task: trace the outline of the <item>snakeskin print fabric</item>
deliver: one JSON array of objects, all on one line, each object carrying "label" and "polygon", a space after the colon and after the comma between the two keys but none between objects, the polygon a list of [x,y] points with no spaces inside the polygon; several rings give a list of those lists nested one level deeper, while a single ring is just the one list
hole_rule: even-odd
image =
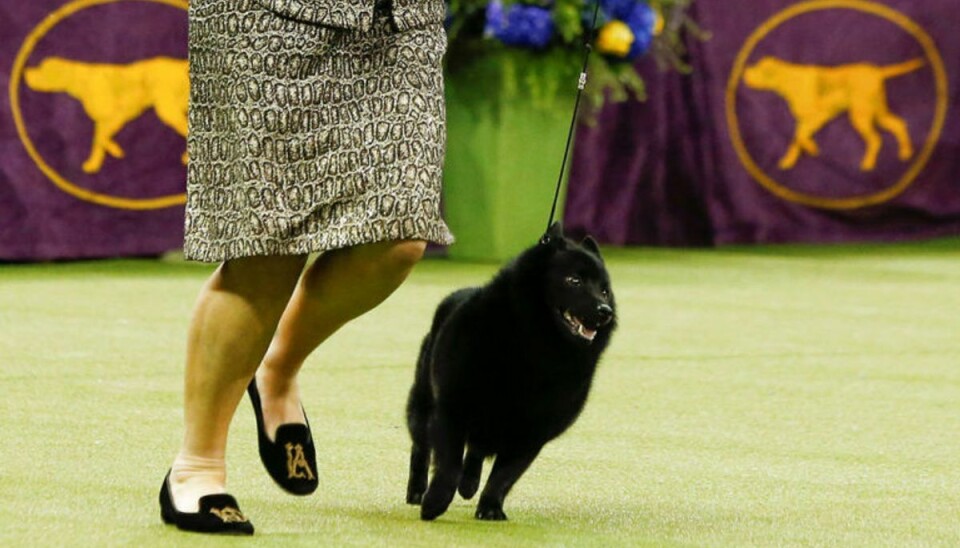
[{"label": "snakeskin print fabric", "polygon": [[210,263],[244,256],[302,254],[386,240],[421,239],[446,244],[453,242],[439,210],[445,131],[441,60],[447,44],[442,25],[436,21],[401,31],[389,12],[377,7],[369,31],[337,28],[283,16],[263,5],[275,0],[191,0],[189,46],[191,86],[189,117],[185,256]]},{"label": "snakeskin print fabric", "polygon": [[[302,21],[348,29],[368,30],[372,22],[375,0],[257,0],[262,6],[281,15]],[[392,13],[395,25],[401,31],[443,21],[446,13],[446,4],[444,0],[395,0],[392,4]]]},{"label": "snakeskin print fabric", "polygon": [[372,24],[374,4],[373,0],[257,0],[264,7],[281,15],[302,21],[347,29],[368,30]]},{"label": "snakeskin print fabric", "polygon": [[397,26],[401,31],[438,22],[443,22],[446,16],[446,4],[445,0],[393,0],[393,13],[395,22]]}]

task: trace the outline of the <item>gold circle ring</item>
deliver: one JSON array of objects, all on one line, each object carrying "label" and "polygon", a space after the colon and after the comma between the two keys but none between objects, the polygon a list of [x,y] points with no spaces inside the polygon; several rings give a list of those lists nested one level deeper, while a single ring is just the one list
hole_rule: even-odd
[{"label": "gold circle ring", "polygon": [[41,156],[27,133],[20,106],[19,89],[26,63],[38,43],[54,27],[62,21],[78,12],[91,7],[127,1],[145,2],[166,5],[184,10],[188,10],[188,0],[75,0],[64,5],[50,14],[30,32],[19,50],[12,68],[9,84],[9,93],[12,115],[18,135],[29,156],[50,181],[63,191],[81,200],[118,209],[139,210],[159,209],[184,204],[187,196],[183,193],[155,198],[136,199],[119,197],[91,191],[69,181],[49,165]]},{"label": "gold circle ring", "polygon": [[[731,140],[740,161],[749,174],[765,188],[782,199],[819,208],[840,210],[860,208],[885,202],[900,194],[912,183],[927,164],[938,142],[945,122],[948,102],[948,88],[946,74],[942,58],[932,38],[916,23],[905,15],[886,6],[865,0],[812,0],[792,5],[769,18],[749,36],[736,57],[727,86],[725,111]],[[746,63],[759,42],[782,24],[802,14],[831,9],[847,9],[877,16],[895,24],[913,37],[921,46],[934,74],[936,93],[936,101],[933,123],[922,149],[908,169],[894,185],[875,193],[845,198],[827,198],[798,192],[784,186],[765,173],[752,158],[743,141],[736,112],[736,96]]]}]

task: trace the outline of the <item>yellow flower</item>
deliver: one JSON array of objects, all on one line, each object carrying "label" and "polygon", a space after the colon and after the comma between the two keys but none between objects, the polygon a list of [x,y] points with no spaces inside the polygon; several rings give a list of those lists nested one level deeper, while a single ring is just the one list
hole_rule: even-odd
[{"label": "yellow flower", "polygon": [[650,3],[651,8],[652,7],[655,14],[655,20],[653,32],[654,35],[657,36],[661,34],[664,28],[664,21],[662,5],[661,6],[660,2],[656,0]]},{"label": "yellow flower", "polygon": [[596,45],[599,52],[606,54],[624,57],[628,54],[635,38],[633,33],[628,25],[621,21],[617,20],[612,20],[602,26],[599,32]]}]

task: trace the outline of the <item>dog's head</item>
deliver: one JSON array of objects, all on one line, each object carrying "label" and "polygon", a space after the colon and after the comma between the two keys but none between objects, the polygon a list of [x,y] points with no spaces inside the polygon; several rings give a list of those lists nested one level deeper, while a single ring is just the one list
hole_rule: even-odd
[{"label": "dog's head", "polygon": [[565,237],[559,223],[554,223],[540,242],[547,255],[544,265],[544,282],[545,298],[558,327],[564,335],[581,344],[589,345],[598,337],[605,341],[615,326],[616,307],[608,273],[596,242],[589,236],[579,243]]},{"label": "dog's head", "polygon": [[756,89],[774,89],[783,82],[782,68],[786,65],[781,61],[771,57],[764,57],[753,65],[746,68],[744,72],[744,82],[750,87]]},{"label": "dog's head", "polygon": [[25,81],[30,88],[36,91],[52,92],[59,91],[63,91],[66,87],[68,81],[73,76],[72,65],[69,61],[56,57],[48,57],[41,62],[38,66],[26,69],[25,74]]}]

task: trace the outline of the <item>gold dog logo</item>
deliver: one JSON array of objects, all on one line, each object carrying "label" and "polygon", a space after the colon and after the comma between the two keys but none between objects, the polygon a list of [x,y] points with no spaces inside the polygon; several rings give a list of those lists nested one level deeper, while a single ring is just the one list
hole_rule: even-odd
[{"label": "gold dog logo", "polygon": [[[48,15],[26,35],[10,69],[9,98],[13,122],[22,145],[38,169],[60,190],[80,200],[108,207],[132,210],[149,210],[181,205],[187,200],[183,191],[154,197],[132,197],[115,193],[112,189],[125,188],[128,194],[140,195],[149,180],[112,177],[106,157],[121,158],[127,156],[116,135],[151,109],[160,121],[181,136],[186,136],[186,112],[189,89],[187,61],[176,57],[186,41],[177,39],[178,33],[186,31],[188,0],[68,0]],[[39,113],[33,94],[63,94],[78,100],[91,124],[89,154],[83,142],[85,160],[77,160],[77,167],[90,177],[80,183],[70,179],[70,166],[51,166],[50,158],[63,161],[74,156],[59,149],[57,155],[46,158],[32,138],[28,122],[37,122]],[[32,60],[35,51],[56,49],[61,42],[58,25],[68,20],[79,25],[97,24],[101,8],[119,6],[131,10],[140,21],[146,20],[160,28],[164,39],[141,48],[143,36],[110,35],[127,31],[124,27],[115,25],[96,33],[105,35],[103,55],[108,56],[144,51],[120,63],[84,62],[54,55]],[[128,165],[136,161],[135,171],[142,166],[162,170],[166,160],[132,152],[127,160]],[[64,125],[81,132],[87,131],[84,118],[61,120]],[[124,143],[129,150],[144,150],[143,140]],[[99,61],[97,51],[83,51],[82,55]],[[170,189],[181,177],[163,179]],[[119,43],[132,43],[130,51],[115,47]],[[145,126],[139,123],[131,130],[135,135]],[[137,184],[135,188],[124,187],[127,181]],[[99,180],[91,176],[106,172]],[[179,160],[187,161],[185,152]],[[71,135],[71,142],[80,141]]]},{"label": "gold dog logo", "polygon": [[[85,111],[94,124],[90,155],[82,166],[84,173],[100,172],[106,153],[118,159],[124,157],[124,151],[112,138],[128,124],[152,107],[159,119],[185,138],[187,133],[187,107],[189,91],[188,65],[186,60],[160,57],[124,65],[84,63],[56,57],[49,57],[38,66],[25,70],[26,85],[35,91],[65,93],[80,101]],[[181,159],[186,164],[186,152]]]},{"label": "gold dog logo", "polygon": [[915,59],[899,64],[880,66],[864,63],[830,67],[794,64],[771,57],[765,57],[745,70],[744,81],[749,88],[773,91],[785,100],[795,120],[796,128],[793,140],[779,164],[780,169],[788,170],[794,167],[803,152],[813,156],[819,156],[819,149],[813,137],[824,125],[846,112],[853,127],[865,142],[865,153],[860,164],[861,171],[874,170],[883,139],[875,127],[878,126],[892,133],[899,145],[898,158],[903,161],[909,160],[914,153],[906,121],[890,111],[886,98],[885,83],[887,79],[913,72],[926,64],[923,59]]},{"label": "gold dog logo", "polygon": [[[948,103],[946,70],[935,43],[922,27],[902,13],[880,3],[867,0],[809,0],[795,3],[774,14],[749,35],[735,58],[726,89],[725,111],[732,147],[747,173],[769,192],[787,201],[828,209],[852,209],[883,203],[902,193],[924,169],[938,142],[945,122]],[[844,22],[860,17],[864,24],[849,26],[844,35],[851,48],[824,54],[836,57],[855,52],[861,38],[868,43],[870,28],[880,28],[912,38],[915,46],[900,40],[886,42],[890,49],[881,53],[872,45],[869,54],[875,58],[890,57],[882,62],[851,61],[803,64],[772,56],[754,56],[764,40],[802,15],[804,21],[797,23],[812,32],[837,19],[831,12],[846,11]],[[742,126],[750,132],[751,151],[742,131],[738,108],[740,98],[752,107],[752,114],[771,105],[757,100],[770,92],[785,102],[792,124],[783,150],[778,143],[779,135],[761,134],[788,114],[770,110],[763,114],[776,122]],[[844,155],[853,153],[853,145],[837,140],[842,133],[824,131],[818,142],[817,133],[842,116],[864,145],[855,160]],[[766,171],[754,157],[755,153],[768,154],[778,160],[776,169]],[[894,138],[896,149],[889,152],[884,148],[884,132]],[[888,101],[888,94],[893,85],[899,86],[895,101]],[[898,169],[891,161],[894,153],[903,167]],[[907,84],[896,84],[897,79],[914,78]],[[907,112],[914,124],[923,123],[925,127],[908,125]],[[817,163],[809,161],[814,158],[828,158]],[[904,105],[904,97],[916,98]],[[855,194],[850,188],[864,189]]]}]

